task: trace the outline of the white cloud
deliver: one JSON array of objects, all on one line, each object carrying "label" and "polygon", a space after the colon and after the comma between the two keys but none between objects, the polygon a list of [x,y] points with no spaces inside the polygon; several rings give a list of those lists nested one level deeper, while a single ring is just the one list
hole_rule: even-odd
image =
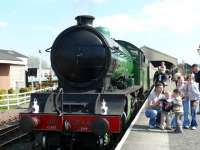
[{"label": "white cloud", "polygon": [[[102,4],[108,1],[109,0],[84,0],[84,3],[88,3],[86,4],[91,3],[98,4]],[[83,3],[83,1],[81,0],[73,0],[77,3]]]},{"label": "white cloud", "polygon": [[143,14],[149,17],[149,23],[150,23],[152,27],[160,27],[168,29],[175,32],[189,32],[198,27],[199,27],[200,23],[200,1],[198,0],[163,0],[151,4],[144,7],[142,11]]},{"label": "white cloud", "polygon": [[104,3],[108,0],[87,0],[92,2],[94,3],[101,4],[99,3]]},{"label": "white cloud", "polygon": [[127,14],[119,14],[111,16],[106,16],[101,18],[97,18],[97,20],[95,22],[96,25],[99,25],[108,27],[112,30],[114,31],[118,31],[131,32],[148,30],[148,28],[145,24],[146,20],[145,22],[144,18],[131,16]]},{"label": "white cloud", "polygon": [[3,28],[7,26],[7,23],[6,22],[0,21],[0,28]]},{"label": "white cloud", "polygon": [[142,8],[141,11],[134,15],[126,14],[119,14],[97,18],[96,24],[99,25],[103,25],[108,27],[114,32],[118,31],[119,33],[120,31],[127,32],[135,32],[148,31],[160,29],[166,29],[170,31],[181,33],[182,32],[183,33],[190,32],[196,29],[200,26],[200,1],[198,0],[160,0],[147,5]]}]

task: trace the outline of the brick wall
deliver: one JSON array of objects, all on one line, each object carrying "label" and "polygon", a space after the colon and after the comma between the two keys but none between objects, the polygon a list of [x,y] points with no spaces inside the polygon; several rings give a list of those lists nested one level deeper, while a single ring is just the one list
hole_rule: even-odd
[{"label": "brick wall", "polygon": [[10,69],[10,65],[8,64],[0,64],[0,89],[9,89],[10,87],[10,79],[9,75]]}]

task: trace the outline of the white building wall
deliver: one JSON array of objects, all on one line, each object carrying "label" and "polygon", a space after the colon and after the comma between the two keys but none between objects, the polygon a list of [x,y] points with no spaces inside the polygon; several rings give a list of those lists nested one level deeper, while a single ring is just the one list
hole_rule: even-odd
[{"label": "white building wall", "polygon": [[28,71],[28,65],[27,67],[28,62],[28,58],[22,57],[16,57],[19,59],[24,63],[22,64],[26,66],[25,67],[26,71]]},{"label": "white building wall", "polygon": [[22,66],[12,65],[10,67],[10,87],[15,89],[16,88],[20,88],[25,87],[25,74],[26,66]]}]

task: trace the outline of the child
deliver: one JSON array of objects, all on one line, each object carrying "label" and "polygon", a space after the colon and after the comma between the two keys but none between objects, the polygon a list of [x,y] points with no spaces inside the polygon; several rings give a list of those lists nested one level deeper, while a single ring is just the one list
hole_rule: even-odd
[{"label": "child", "polygon": [[194,81],[194,74],[189,74],[188,77],[188,82],[186,86],[186,93],[188,97],[191,102],[191,114],[192,116],[191,127],[194,131],[196,129],[198,125],[196,120],[197,108],[200,98],[200,93],[198,87],[198,83]]},{"label": "child", "polygon": [[183,127],[187,129],[188,129],[190,124],[189,117],[188,118],[189,114],[189,99],[186,93],[186,89],[187,81],[184,80],[184,76],[180,75],[182,76],[179,76],[177,82],[177,86],[176,86],[178,90],[180,90],[183,101],[183,108],[184,116]]},{"label": "child", "polygon": [[[160,129],[163,129],[161,130],[165,129],[170,130],[172,129],[170,125],[170,112],[172,108],[171,99],[171,94],[170,92],[166,92],[164,93],[165,97],[165,98],[160,100],[161,106],[161,118]],[[165,121],[166,123],[166,128],[165,125]]]},{"label": "child", "polygon": [[173,90],[173,94],[172,97],[173,97],[172,99],[173,111],[175,114],[176,123],[176,127],[175,132],[177,133],[181,133],[183,132],[182,125],[183,109],[182,100],[181,93],[178,89],[174,89],[176,90]]}]

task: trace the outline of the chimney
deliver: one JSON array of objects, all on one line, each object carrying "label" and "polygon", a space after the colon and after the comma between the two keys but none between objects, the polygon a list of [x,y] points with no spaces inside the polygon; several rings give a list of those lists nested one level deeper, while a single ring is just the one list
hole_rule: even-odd
[{"label": "chimney", "polygon": [[93,20],[96,19],[92,16],[88,15],[80,15],[82,16],[78,16],[75,18],[77,21],[77,25],[79,25],[84,26],[82,25],[87,26],[93,26]]}]

